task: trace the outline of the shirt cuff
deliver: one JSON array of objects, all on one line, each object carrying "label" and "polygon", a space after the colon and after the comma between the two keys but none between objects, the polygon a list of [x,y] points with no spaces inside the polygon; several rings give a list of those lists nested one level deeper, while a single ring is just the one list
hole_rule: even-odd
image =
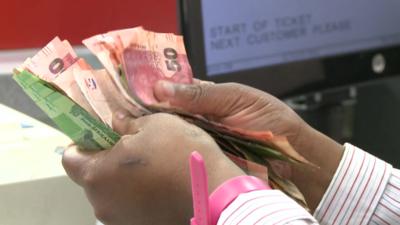
[{"label": "shirt cuff", "polygon": [[294,201],[278,190],[259,190],[241,194],[222,212],[217,224],[218,225],[233,225],[244,224],[248,225],[263,224],[263,225],[270,224],[287,224],[295,221],[299,222],[303,221],[305,222],[300,224],[317,224],[317,221],[304,209]]},{"label": "shirt cuff", "polygon": [[314,217],[322,224],[367,224],[369,221],[385,189],[386,185],[389,180],[392,170],[391,165],[364,151],[349,144],[345,144],[345,150],[344,155],[334,176],[328,188],[314,214]]}]

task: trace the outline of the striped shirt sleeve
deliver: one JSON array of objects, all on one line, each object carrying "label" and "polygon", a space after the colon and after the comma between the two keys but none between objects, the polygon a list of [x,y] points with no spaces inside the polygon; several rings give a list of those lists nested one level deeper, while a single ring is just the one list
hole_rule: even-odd
[{"label": "striped shirt sleeve", "polygon": [[276,224],[291,224],[301,225],[318,224],[317,219],[321,225],[348,224],[354,225],[379,224],[400,224],[400,170],[393,169],[391,165],[349,144],[346,144],[344,155],[334,176],[313,217],[295,202],[278,190],[272,190],[256,191],[239,195],[222,213],[218,221],[218,225],[235,225]]},{"label": "striped shirt sleeve", "polygon": [[334,177],[313,216],[322,224],[331,225],[339,224],[343,225],[350,224],[362,225],[367,224],[398,224],[400,220],[400,178],[398,170],[393,169],[391,165],[349,144],[346,144],[344,155]]},{"label": "striped shirt sleeve", "polygon": [[311,214],[310,214],[294,201],[280,191],[278,190],[260,190],[241,194],[223,211],[218,221],[217,225],[262,225],[273,224],[280,225],[278,224],[299,225],[313,225],[318,223]]},{"label": "striped shirt sleeve", "polygon": [[394,169],[392,175],[380,200],[375,211],[374,212],[371,218],[370,224],[400,224],[400,170]]}]

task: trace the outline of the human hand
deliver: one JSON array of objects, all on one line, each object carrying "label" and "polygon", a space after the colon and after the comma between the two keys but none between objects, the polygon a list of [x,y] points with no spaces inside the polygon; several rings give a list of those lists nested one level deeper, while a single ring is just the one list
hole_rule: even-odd
[{"label": "human hand", "polygon": [[114,124],[118,133],[126,135],[111,149],[98,152],[86,152],[75,149],[70,149],[65,152],[63,158],[63,164],[68,174],[75,182],[83,187],[90,202],[94,208],[96,216],[107,225],[139,224],[143,225],[166,224],[188,224],[192,213],[192,203],[189,166],[188,160],[191,152],[195,150],[201,153],[205,161],[209,177],[209,191],[213,190],[225,181],[233,177],[245,174],[225,156],[210,136],[201,129],[190,124],[175,116],[164,114],[156,114],[140,118],[135,120],[122,114],[121,119],[114,119]]},{"label": "human hand", "polygon": [[290,144],[303,156],[311,162],[321,167],[320,170],[300,167],[297,165],[291,165],[291,179],[298,187],[304,195],[311,209],[314,209],[318,204],[330,182],[336,170],[342,155],[342,146],[331,139],[312,128],[299,117],[293,110],[280,100],[262,91],[243,85],[232,83],[218,84],[200,83],[189,85],[171,83],[163,81],[156,84],[154,92],[157,99],[161,102],[168,102],[171,106],[176,107],[195,114],[200,114],[211,120],[221,123],[225,125],[248,130],[257,131],[272,131],[273,134],[287,137]]},{"label": "human hand", "polygon": [[156,97],[162,102],[169,102],[171,106],[179,108],[194,114],[200,114],[213,121],[221,123],[228,126],[255,131],[271,131],[276,135],[284,136],[288,138],[289,142],[301,151],[302,147],[297,144],[298,133],[308,125],[290,108],[285,104],[273,96],[256,89],[247,86],[234,83],[212,84],[207,83],[203,84],[185,85],[178,84],[162,81],[157,84],[155,90]]}]

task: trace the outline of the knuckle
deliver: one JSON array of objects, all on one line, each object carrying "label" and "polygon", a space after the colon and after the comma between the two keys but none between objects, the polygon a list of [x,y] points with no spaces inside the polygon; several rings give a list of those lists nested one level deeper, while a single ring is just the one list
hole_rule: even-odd
[{"label": "knuckle", "polygon": [[229,88],[232,92],[236,93],[240,93],[247,92],[248,87],[244,85],[238,83],[232,82],[224,84],[225,85],[228,90]]},{"label": "knuckle", "polygon": [[137,132],[138,130],[138,125],[136,120],[132,119],[130,120],[129,120],[128,124],[128,128],[127,130],[128,134],[133,134]]},{"label": "knuckle", "polygon": [[128,146],[129,146],[130,136],[128,135],[124,135],[124,137],[123,135],[114,147],[115,148],[124,148]]},{"label": "knuckle", "polygon": [[162,121],[170,121],[175,119],[179,117],[177,117],[171,114],[165,113],[156,113],[150,116],[154,119],[151,121],[155,122]]},{"label": "knuckle", "polygon": [[235,88],[241,88],[243,85],[240,84],[235,82],[227,82],[229,83],[221,84],[226,86],[229,87],[237,89]]},{"label": "knuckle", "polygon": [[122,152],[124,151],[132,148],[132,135],[123,135],[118,142],[113,146],[111,150],[114,151]]},{"label": "knuckle", "polygon": [[83,183],[86,188],[93,189],[95,187],[99,184],[99,180],[95,174],[96,173],[86,171],[86,172],[83,173],[82,178]]},{"label": "knuckle", "polygon": [[95,206],[94,209],[94,213],[97,219],[103,222],[104,223],[108,223],[108,222],[113,220],[113,216],[112,209],[107,207],[105,207],[102,205],[100,206]]},{"label": "knuckle", "polygon": [[188,100],[192,102],[199,102],[206,94],[206,86],[204,85],[193,85],[189,86],[184,88],[186,88],[187,96]]}]

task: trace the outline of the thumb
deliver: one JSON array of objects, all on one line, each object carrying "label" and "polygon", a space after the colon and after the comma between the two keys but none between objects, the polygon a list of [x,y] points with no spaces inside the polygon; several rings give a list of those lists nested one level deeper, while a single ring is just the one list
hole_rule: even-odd
[{"label": "thumb", "polygon": [[240,103],[239,100],[243,97],[239,96],[243,93],[234,93],[240,89],[238,84],[210,84],[206,83],[192,84],[179,84],[166,81],[159,81],[155,86],[154,93],[156,98],[161,102],[169,102],[171,106],[179,108],[191,113],[205,115],[220,117],[228,116],[235,110],[233,106]]}]

